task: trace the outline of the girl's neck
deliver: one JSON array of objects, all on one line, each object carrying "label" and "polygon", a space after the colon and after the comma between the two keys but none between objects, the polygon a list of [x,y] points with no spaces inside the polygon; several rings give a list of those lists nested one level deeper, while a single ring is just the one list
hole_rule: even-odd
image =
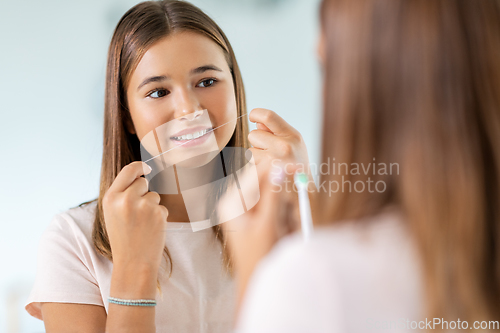
[{"label": "girl's neck", "polygon": [[181,194],[160,194],[160,204],[166,207],[169,213],[167,218],[167,222],[190,222],[183,198]]},{"label": "girl's neck", "polygon": [[[198,202],[201,204],[197,208],[197,216],[203,216],[203,212],[207,209],[203,203],[208,195],[214,195],[211,193],[204,193],[206,190],[205,184],[210,183],[224,177],[222,164],[220,156],[218,155],[208,163],[202,166],[194,168],[183,168],[173,167],[178,194],[160,194],[160,204],[164,206],[168,209],[169,214],[167,218],[167,222],[195,222],[190,220],[182,194],[180,193],[182,188],[186,190],[200,187],[200,191],[190,191],[188,199],[191,202]],[[164,176],[161,173],[154,177],[158,177],[155,182],[164,183],[171,182],[172,174],[167,172]],[[179,184],[180,181],[183,185]]]}]

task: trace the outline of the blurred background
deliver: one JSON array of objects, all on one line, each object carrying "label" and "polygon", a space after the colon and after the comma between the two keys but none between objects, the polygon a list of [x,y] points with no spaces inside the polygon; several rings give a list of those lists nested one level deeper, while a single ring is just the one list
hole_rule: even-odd
[{"label": "blurred background", "polygon": [[[113,30],[119,19],[128,9],[141,1],[119,0],[64,1],[60,0],[35,1],[0,0],[0,55],[1,165],[0,219],[2,227],[0,234],[0,332],[44,332],[43,322],[30,316],[24,309],[24,304],[32,288],[36,272],[37,247],[40,237],[54,215],[86,201],[97,197],[102,149],[103,106],[106,54]],[[321,80],[316,54],[319,0],[192,0],[220,25],[232,44],[243,75],[249,110],[260,107],[274,110],[302,133],[307,145],[311,162],[319,163],[319,151]]]}]

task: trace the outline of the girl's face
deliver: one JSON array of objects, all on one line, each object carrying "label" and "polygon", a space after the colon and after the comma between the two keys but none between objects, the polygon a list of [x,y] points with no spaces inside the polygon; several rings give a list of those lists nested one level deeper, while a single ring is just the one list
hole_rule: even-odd
[{"label": "girl's face", "polygon": [[[133,124],[128,124],[128,131],[136,134],[142,143],[160,138],[161,152],[170,147],[181,146],[175,152],[178,158],[180,154],[189,157],[216,149],[221,150],[229,141],[236,127],[237,108],[232,75],[222,49],[213,41],[207,37],[194,32],[185,31],[172,34],[158,41],[146,51],[132,75],[126,91],[126,97]],[[209,134],[204,134],[208,130],[229,123]]]}]

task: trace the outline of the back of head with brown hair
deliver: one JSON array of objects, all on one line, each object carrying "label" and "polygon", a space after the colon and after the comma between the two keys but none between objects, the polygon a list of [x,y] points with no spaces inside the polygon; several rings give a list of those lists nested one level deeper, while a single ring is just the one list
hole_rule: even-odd
[{"label": "back of head with brown hair", "polygon": [[495,0],[324,0],[321,7],[322,29],[324,34],[326,59],[325,66],[322,162],[350,163],[373,163],[398,164],[398,172],[376,172],[372,174],[323,174],[320,181],[366,181],[369,176],[374,183],[382,181],[386,186],[384,191],[340,191],[332,194],[321,193],[316,203],[315,221],[320,224],[375,215],[388,205],[398,206],[416,239],[423,266],[424,281],[427,288],[427,311],[432,317],[464,318],[498,318],[500,314],[500,19],[500,2]]}]

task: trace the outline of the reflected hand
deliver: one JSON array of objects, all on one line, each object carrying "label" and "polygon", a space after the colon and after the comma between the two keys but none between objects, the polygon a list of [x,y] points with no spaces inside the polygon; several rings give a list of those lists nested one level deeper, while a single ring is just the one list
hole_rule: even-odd
[{"label": "reflected hand", "polygon": [[264,161],[287,161],[293,164],[301,171],[307,174],[312,181],[312,177],[310,172],[307,148],[301,135],[295,128],[290,125],[274,111],[260,108],[256,108],[249,113],[249,121],[256,123],[257,129],[250,132],[248,138],[253,147],[249,149],[252,153],[258,167]]}]

